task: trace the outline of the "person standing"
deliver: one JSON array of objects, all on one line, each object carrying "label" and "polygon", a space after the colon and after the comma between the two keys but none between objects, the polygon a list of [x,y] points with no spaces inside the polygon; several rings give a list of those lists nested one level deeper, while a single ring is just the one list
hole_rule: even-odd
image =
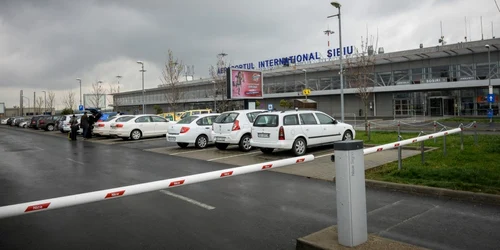
[{"label": "person standing", "polygon": [[74,113],[70,121],[70,129],[71,127],[70,137],[72,141],[76,141],[77,139],[77,134],[79,127],[78,121]]},{"label": "person standing", "polygon": [[94,114],[90,114],[92,115],[88,116],[88,125],[87,132],[85,136],[85,138],[90,139],[92,138],[93,128],[94,123],[96,122]]},{"label": "person standing", "polygon": [[83,131],[83,137],[86,138],[87,138],[87,136],[89,125],[89,119],[87,115],[87,112],[84,112],[84,114],[81,118],[81,124]]}]

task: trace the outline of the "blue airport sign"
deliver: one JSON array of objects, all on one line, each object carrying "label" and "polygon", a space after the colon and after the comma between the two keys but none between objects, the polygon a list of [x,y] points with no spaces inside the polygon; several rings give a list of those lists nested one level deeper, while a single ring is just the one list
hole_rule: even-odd
[{"label": "blue airport sign", "polygon": [[495,95],[493,94],[488,94],[487,99],[488,103],[494,103],[495,99]]}]

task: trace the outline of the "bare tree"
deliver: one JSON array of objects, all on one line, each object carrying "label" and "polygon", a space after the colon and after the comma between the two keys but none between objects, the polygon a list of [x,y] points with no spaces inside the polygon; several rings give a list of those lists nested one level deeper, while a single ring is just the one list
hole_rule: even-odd
[{"label": "bare tree", "polygon": [[178,110],[179,105],[184,96],[185,89],[181,85],[179,79],[182,74],[184,67],[183,63],[178,58],[174,58],[173,52],[169,48],[168,53],[168,57],[162,70],[162,76],[160,79],[162,82],[161,88],[162,86],[164,89],[164,94],[170,107],[172,112],[174,112],[174,120],[176,119],[175,115]]},{"label": "bare tree", "polygon": [[210,65],[209,72],[213,80],[212,82],[213,84],[213,91],[212,95],[216,104],[217,110],[214,110],[214,112],[224,112],[232,109],[233,102],[227,98],[227,78],[226,69],[227,67],[223,57],[226,55],[222,53],[217,56],[217,62],[216,67]]},{"label": "bare tree", "polygon": [[74,110],[75,106],[75,96],[74,92],[70,91],[69,91],[65,97],[63,97],[63,105],[64,105],[66,109]]},{"label": "bare tree", "polygon": [[112,86],[114,85],[110,83],[109,86],[109,90],[108,92],[111,96],[109,100],[108,98],[108,103],[112,103],[110,102],[112,99],[113,107],[114,111],[119,111],[120,103],[121,105],[119,98],[118,98],[114,95],[117,93],[119,93],[119,87],[117,86]]},{"label": "bare tree", "polygon": [[[106,95],[106,91],[103,87],[102,85],[102,81],[96,81],[96,82],[92,84],[92,90],[91,95],[90,102],[93,107],[97,109],[101,108],[100,106],[105,99]],[[101,107],[104,108],[106,107]]]},{"label": "bare tree", "polygon": [[35,102],[36,112],[37,114],[41,114],[42,112],[42,108],[44,105],[44,98],[40,96],[40,97],[37,98]]},{"label": "bare tree", "polygon": [[367,119],[369,107],[370,99],[373,92],[374,84],[374,75],[375,53],[377,51],[378,39],[378,34],[376,40],[372,37],[368,40],[368,30],[366,38],[361,37],[361,50],[356,49],[354,55],[346,60],[347,62],[347,68],[345,74],[350,87],[356,88],[357,95],[363,103],[364,109],[365,131],[368,131],[368,123]]},{"label": "bare tree", "polygon": [[47,106],[51,114],[52,114],[52,110],[54,109],[55,105],[55,93],[51,91],[48,92]]}]

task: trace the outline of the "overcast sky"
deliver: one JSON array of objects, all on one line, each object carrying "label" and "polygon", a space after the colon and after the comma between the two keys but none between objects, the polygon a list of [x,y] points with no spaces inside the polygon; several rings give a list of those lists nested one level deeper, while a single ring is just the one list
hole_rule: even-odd
[{"label": "overcast sky", "polygon": [[[327,39],[323,32],[327,27],[336,32],[331,38],[332,47],[338,44],[338,20],[326,16],[338,13],[326,0],[255,0],[251,1],[193,0],[188,1],[160,0],[89,0],[85,1],[65,0],[0,0],[0,102],[5,102],[8,108],[19,104],[19,91],[24,89],[24,95],[33,100],[33,91],[39,96],[43,95],[42,91],[55,91],[58,107],[62,107],[62,98],[69,90],[79,94],[78,83],[74,78],[83,78],[83,93],[90,93],[92,81],[102,80],[107,89],[110,83],[116,84],[116,75],[123,75],[120,83],[122,91],[141,89],[141,77],[137,60],[144,60],[146,72],[145,82],[146,88],[155,87],[160,83],[161,68],[169,48],[186,64],[195,66],[195,79],[209,76],[208,67],[216,63],[216,55],[221,52],[227,53],[229,63],[238,64],[288,56],[304,52],[320,51],[326,57]],[[491,25],[493,21],[495,36],[500,37],[500,13],[496,8],[494,0],[427,0],[414,1],[392,0],[342,0],[342,25],[343,45],[358,45],[367,28],[371,35],[379,34],[378,45],[388,52],[417,48],[421,42],[426,46],[435,46],[440,35],[439,21],[443,21],[443,33],[449,44],[464,41],[465,29],[464,19],[465,15],[470,24],[468,38],[475,40],[481,39],[479,16],[483,17],[484,38],[492,38]]]}]

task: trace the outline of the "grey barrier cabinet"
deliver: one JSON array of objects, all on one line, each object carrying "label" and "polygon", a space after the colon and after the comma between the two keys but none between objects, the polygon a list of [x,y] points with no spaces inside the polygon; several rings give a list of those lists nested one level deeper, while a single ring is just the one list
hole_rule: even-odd
[{"label": "grey barrier cabinet", "polygon": [[335,157],[334,155],[336,178],[337,226],[339,244],[344,246],[353,247],[361,244],[367,241],[368,237],[367,224],[366,199],[363,141],[359,140],[353,140],[351,141],[343,141],[334,143]]}]

